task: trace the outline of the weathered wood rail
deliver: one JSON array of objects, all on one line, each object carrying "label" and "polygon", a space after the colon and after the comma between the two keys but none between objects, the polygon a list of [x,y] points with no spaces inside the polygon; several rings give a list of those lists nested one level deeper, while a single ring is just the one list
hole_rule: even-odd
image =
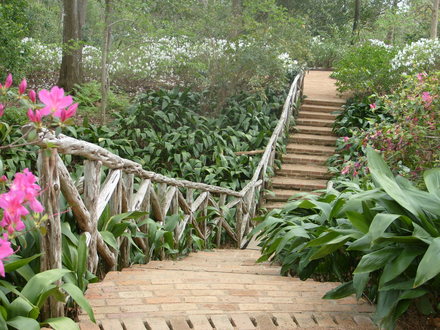
[{"label": "weathered wood rail", "polygon": [[[143,169],[140,164],[122,158],[99,146],[63,135],[56,136],[47,131],[41,134],[41,138],[38,143],[41,148],[39,166],[42,187],[44,192],[43,201],[46,207],[51,213],[56,215],[60,213],[58,200],[61,192],[70,207],[81,230],[90,234],[88,267],[93,273],[97,269],[99,257],[104,261],[109,269],[128,266],[128,249],[124,248],[127,244],[126,238],[120,240],[120,256],[106,244],[98,231],[98,220],[108,206],[111,214],[133,211],[147,211],[152,219],[163,223],[167,215],[181,213],[182,219],[176,229],[175,236],[177,242],[181,239],[187,225],[191,223],[199,237],[205,240],[215,234],[217,244],[220,245],[223,230],[228,234],[238,247],[243,247],[245,237],[248,232],[261,200],[268,179],[268,168],[273,167],[279,140],[286,134],[293,111],[297,111],[297,105],[302,94],[304,74],[300,73],[292,83],[279,120],[250,181],[240,192],[216,186],[171,178]],[[59,216],[51,216],[46,223],[49,235],[48,239],[44,241],[46,254],[44,268],[59,268],[61,264],[61,232]],[[74,181],[59,154],[76,156],[84,159],[84,177]],[[143,249],[147,249],[148,243],[144,238],[136,238],[136,244]],[[235,219],[235,227],[226,220],[232,215]],[[208,206],[213,219],[207,220]],[[104,173],[107,177],[102,180]]]}]

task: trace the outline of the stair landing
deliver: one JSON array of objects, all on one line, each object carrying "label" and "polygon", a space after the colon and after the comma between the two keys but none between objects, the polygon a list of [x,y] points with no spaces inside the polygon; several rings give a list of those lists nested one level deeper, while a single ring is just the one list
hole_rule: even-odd
[{"label": "stair landing", "polygon": [[376,329],[371,320],[371,313],[375,308],[363,300],[358,302],[353,296],[339,300],[326,300],[320,299],[325,292],[337,286],[339,283],[325,283],[280,276],[280,267],[266,263],[256,264],[255,260],[260,257],[260,251],[256,249],[246,250],[218,250],[194,253],[180,261],[154,261],[146,265],[136,265],[118,272],[109,272],[102,283],[90,284],[86,296],[92,305],[98,324],[92,324],[85,315],[81,315],[80,329],[107,330],[174,330],[251,329],[274,330],[302,328],[325,329],[335,328],[340,329],[358,328],[365,329]]}]

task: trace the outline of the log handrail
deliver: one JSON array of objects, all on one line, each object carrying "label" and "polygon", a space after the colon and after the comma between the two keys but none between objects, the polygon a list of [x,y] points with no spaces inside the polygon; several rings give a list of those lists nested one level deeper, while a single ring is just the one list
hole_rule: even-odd
[{"label": "log handrail", "polygon": [[[43,184],[50,186],[55,180],[59,183],[61,192],[74,213],[79,229],[89,233],[92,238],[89,254],[88,266],[91,271],[97,270],[98,254],[109,268],[115,268],[119,259],[119,267],[128,266],[129,251],[127,238],[121,238],[119,254],[107,245],[98,230],[98,219],[108,206],[111,215],[131,211],[147,211],[150,217],[161,223],[165,222],[167,214],[175,214],[180,212],[183,216],[175,231],[175,239],[179,242],[187,225],[191,223],[197,235],[205,241],[215,230],[217,245],[221,242],[222,229],[240,247],[245,246],[244,238],[248,232],[257,209],[268,178],[268,168],[273,167],[278,142],[287,131],[293,110],[297,111],[297,104],[302,95],[304,76],[302,72],[295,77],[291,85],[278,122],[264,150],[260,161],[252,177],[245,187],[239,191],[217,186],[168,177],[142,168],[140,164],[116,155],[97,145],[60,134],[56,136],[50,131],[44,130],[39,133],[39,139],[34,143],[45,149],[54,150],[51,165],[51,177],[45,176]],[[74,182],[58,154],[74,155],[84,158],[84,177]],[[149,245],[143,238],[136,237],[136,244],[146,251]],[[57,204],[53,197],[43,202],[50,208]],[[108,168],[107,178],[102,182],[102,167]],[[227,220],[229,216],[235,217],[235,230]],[[39,169],[41,175],[48,172],[43,162]],[[44,266],[49,269],[59,267],[59,262]],[[139,179],[140,183],[135,183],[134,177]],[[196,220],[202,214],[202,222]]]}]

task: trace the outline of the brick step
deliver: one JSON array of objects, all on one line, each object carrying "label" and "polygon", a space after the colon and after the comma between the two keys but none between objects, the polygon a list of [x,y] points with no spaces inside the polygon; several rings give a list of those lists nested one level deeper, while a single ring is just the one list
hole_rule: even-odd
[{"label": "brick step", "polygon": [[327,156],[308,155],[304,154],[287,154],[283,156],[282,161],[285,164],[302,164],[309,165],[307,164],[325,165],[326,162],[328,158]]},{"label": "brick step", "polygon": [[305,119],[319,119],[330,120],[334,121],[334,120],[336,116],[332,114],[323,112],[316,112],[304,111],[300,111],[299,114],[298,118]]},{"label": "brick step", "polygon": [[303,104],[301,107],[301,111],[317,112],[336,113],[340,113],[343,109],[339,106],[326,106],[310,104]]},{"label": "brick step", "polygon": [[326,166],[309,165],[293,164],[283,164],[281,169],[277,170],[276,175],[287,176],[290,178],[303,178],[322,179],[326,179],[332,176],[329,174]]},{"label": "brick step", "polygon": [[273,188],[278,189],[290,189],[304,191],[312,191],[320,189],[325,189],[327,185],[327,180],[310,179],[306,179],[290,178],[282,176],[276,176],[272,178],[272,184]]},{"label": "brick step", "polygon": [[289,136],[289,142],[294,143],[303,144],[318,145],[331,146],[335,146],[337,138],[332,136],[326,136],[320,135],[308,134],[296,133],[298,134],[293,134]]},{"label": "brick step", "polygon": [[346,104],[346,101],[342,100],[326,99],[312,99],[306,98],[303,103],[304,104],[314,105],[325,106],[341,107],[342,105]]},{"label": "brick step", "polygon": [[323,135],[332,136],[332,128],[330,127],[313,126],[303,125],[297,125],[293,127],[293,129],[300,133],[310,134]]},{"label": "brick step", "polygon": [[297,118],[296,120],[296,124],[302,126],[306,126],[325,127],[332,127],[334,123],[334,120],[315,119],[303,118]]},{"label": "brick step", "polygon": [[[305,192],[304,191],[287,189],[275,189],[270,192],[271,193],[267,193],[266,192],[265,197],[267,201],[276,202],[286,202],[293,196],[292,200],[300,198],[302,198]],[[317,193],[313,193],[311,194],[318,195],[318,193]]]},{"label": "brick step", "polygon": [[268,210],[268,211],[276,209],[282,209],[286,204],[286,202],[275,202],[271,201],[273,202],[268,202],[264,204],[264,208]]},{"label": "brick step", "polygon": [[334,154],[335,152],[335,147],[317,145],[303,144],[293,143],[291,143],[287,145],[286,150],[288,153],[303,154],[314,155],[326,156],[330,156]]}]

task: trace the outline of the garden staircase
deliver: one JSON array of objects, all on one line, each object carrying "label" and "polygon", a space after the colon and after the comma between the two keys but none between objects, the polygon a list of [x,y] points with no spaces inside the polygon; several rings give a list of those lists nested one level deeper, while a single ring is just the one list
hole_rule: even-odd
[{"label": "garden staircase", "polygon": [[309,97],[306,98],[298,114],[296,121],[296,126],[293,126],[286,149],[287,153],[282,158],[282,167],[276,171],[276,175],[271,179],[272,185],[271,190],[265,196],[266,202],[265,207],[269,210],[277,208],[282,208],[287,201],[294,195],[303,192],[314,192],[312,191],[326,188],[327,182],[330,176],[327,169],[326,162],[329,157],[334,154],[336,138],[332,133],[332,126],[337,115],[345,101],[336,97],[336,89],[330,89],[327,94],[313,95],[313,91],[307,91],[307,85],[305,92]]}]

